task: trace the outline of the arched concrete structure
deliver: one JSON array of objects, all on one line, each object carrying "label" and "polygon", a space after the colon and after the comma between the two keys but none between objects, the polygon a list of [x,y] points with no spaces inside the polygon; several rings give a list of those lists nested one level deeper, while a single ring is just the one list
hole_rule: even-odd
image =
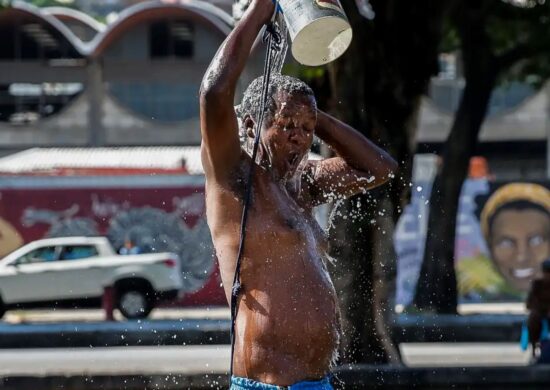
[{"label": "arched concrete structure", "polygon": [[106,26],[84,13],[67,7],[46,7],[41,10],[42,13],[54,16],[56,18],[62,22],[83,42],[89,42],[101,31],[105,30]]},{"label": "arched concrete structure", "polygon": [[[232,29],[233,18],[224,11],[210,4],[196,0],[181,0],[169,2],[149,1],[132,6],[121,12],[116,21],[106,27],[78,11],[60,7],[38,8],[16,0],[10,8],[0,12],[0,27],[16,20],[27,20],[46,26],[56,37],[69,45],[77,56],[77,61],[61,58],[53,62],[31,61],[15,65],[13,61],[0,61],[0,86],[15,83],[81,83],[86,87],[81,94],[57,114],[31,123],[20,124],[16,127],[7,122],[0,122],[0,150],[18,150],[33,146],[58,146],[147,145],[198,144],[200,140],[198,109],[195,116],[172,122],[161,121],[132,109],[120,99],[110,95],[111,89],[110,85],[134,83],[178,85],[188,83],[190,93],[186,105],[198,105],[198,92],[200,80],[219,45]],[[147,39],[146,30],[151,23],[163,21],[185,21],[193,24],[197,49],[192,58],[169,58],[153,59],[144,55],[136,57],[136,51],[143,50]],[[243,74],[237,96],[252,78],[261,73],[262,65],[261,50],[256,51],[253,59]],[[93,37],[86,42],[86,36]]]},{"label": "arched concrete structure", "polygon": [[85,55],[83,46],[81,41],[68,27],[55,17],[43,12],[39,9],[33,6],[20,1],[14,1],[11,5],[0,12],[0,26],[7,26],[15,24],[27,23],[32,22],[37,23],[45,27],[53,36],[53,38],[70,45],[76,52],[74,57],[82,57]]},{"label": "arched concrete structure", "polygon": [[232,26],[227,14],[217,10],[205,3],[197,1],[185,1],[165,3],[160,3],[157,1],[148,1],[129,7],[123,11],[115,22],[107,27],[102,33],[98,34],[86,49],[88,56],[93,57],[100,57],[104,52],[127,32],[136,26],[163,19],[175,19],[179,18],[189,20],[195,23],[203,24],[224,38],[231,30]]}]

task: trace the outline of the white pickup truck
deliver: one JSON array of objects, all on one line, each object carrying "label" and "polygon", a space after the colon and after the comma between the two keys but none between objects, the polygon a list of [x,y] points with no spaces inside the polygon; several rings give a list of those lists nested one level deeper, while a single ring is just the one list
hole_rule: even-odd
[{"label": "white pickup truck", "polygon": [[0,319],[6,310],[18,308],[55,307],[99,307],[105,287],[114,287],[115,303],[123,316],[130,319],[146,317],[158,301],[176,298],[182,286],[182,279],[179,256],[172,253],[153,253],[130,255],[117,255],[106,237],[65,237],[38,240],[23,246],[0,260]]}]

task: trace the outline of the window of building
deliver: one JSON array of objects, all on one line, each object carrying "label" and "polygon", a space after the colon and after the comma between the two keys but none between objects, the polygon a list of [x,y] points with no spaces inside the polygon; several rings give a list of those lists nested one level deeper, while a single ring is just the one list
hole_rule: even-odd
[{"label": "window of building", "polygon": [[169,57],[188,58],[192,58],[194,49],[194,32],[193,27],[190,23],[179,21],[163,21],[150,24],[149,35],[150,58],[165,58]]},{"label": "window of building", "polygon": [[54,30],[49,26],[38,22],[36,23],[27,23],[7,25],[0,27],[0,35],[2,38],[2,43],[0,46],[0,59],[5,60],[40,60],[63,59],[73,59],[81,57],[74,47],[58,32]]},{"label": "window of building", "polygon": [[82,92],[84,86],[80,83],[42,83],[38,84],[24,83],[14,83],[7,85],[0,85],[0,121],[10,123],[15,125],[32,123],[42,118],[56,114],[60,111]]}]

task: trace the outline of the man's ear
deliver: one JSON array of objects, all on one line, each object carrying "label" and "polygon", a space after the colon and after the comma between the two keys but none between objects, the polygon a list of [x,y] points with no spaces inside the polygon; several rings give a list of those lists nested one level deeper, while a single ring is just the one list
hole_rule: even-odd
[{"label": "man's ear", "polygon": [[245,128],[247,137],[252,138],[256,137],[255,136],[254,129],[255,123],[251,116],[248,114],[246,114],[243,120],[243,125]]}]

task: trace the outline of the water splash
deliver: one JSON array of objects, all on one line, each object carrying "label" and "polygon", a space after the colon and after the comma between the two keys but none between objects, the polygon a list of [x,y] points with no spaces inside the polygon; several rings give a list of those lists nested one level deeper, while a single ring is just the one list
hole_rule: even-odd
[{"label": "water splash", "polygon": [[274,52],[272,63],[272,73],[277,74],[281,74],[282,68],[284,64],[286,57],[288,49],[288,29],[282,13],[280,12],[276,14],[274,22],[277,31],[280,37],[280,40],[278,44],[278,50]]}]

